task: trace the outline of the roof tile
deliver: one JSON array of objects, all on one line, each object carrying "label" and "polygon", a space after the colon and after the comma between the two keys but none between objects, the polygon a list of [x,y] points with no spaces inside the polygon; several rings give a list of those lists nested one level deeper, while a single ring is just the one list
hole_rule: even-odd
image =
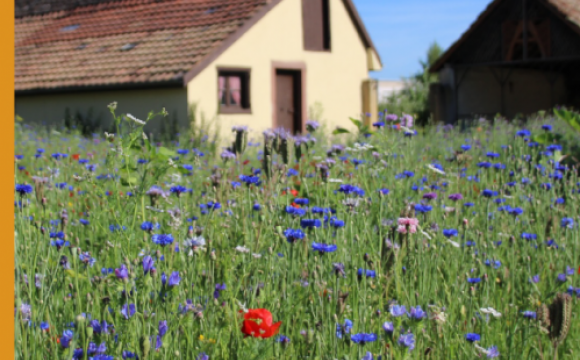
[{"label": "roof tile", "polygon": [[155,82],[179,79],[250,18],[262,7],[268,4],[270,0],[122,0],[103,2],[96,0],[83,0],[91,5],[50,12],[40,15],[25,16],[15,19],[15,90],[49,89],[67,87]]}]

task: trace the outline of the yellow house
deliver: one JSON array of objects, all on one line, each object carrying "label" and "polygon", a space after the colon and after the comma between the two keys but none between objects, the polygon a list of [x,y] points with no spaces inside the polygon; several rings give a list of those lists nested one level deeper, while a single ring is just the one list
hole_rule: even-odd
[{"label": "yellow house", "polygon": [[[164,108],[183,125],[187,124],[189,110],[211,122],[225,134],[235,125],[248,125],[253,132],[282,126],[293,132],[301,132],[313,109],[322,109],[321,121],[330,127],[352,128],[349,117],[361,118],[367,112],[372,114],[366,121],[374,121],[377,106],[376,83],[369,79],[368,71],[381,69],[381,60],[351,0],[44,0],[43,6],[32,0],[17,0],[15,26],[15,77],[16,113],[27,121],[63,125],[66,113],[89,122],[105,124],[109,118],[107,104],[117,100],[120,113],[130,113],[143,120],[149,111]],[[147,126],[153,132],[164,119],[160,119]]]}]

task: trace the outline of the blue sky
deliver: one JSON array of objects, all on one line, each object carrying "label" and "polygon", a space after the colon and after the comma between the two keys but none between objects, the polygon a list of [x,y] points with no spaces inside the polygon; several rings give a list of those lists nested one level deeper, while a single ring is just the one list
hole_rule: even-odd
[{"label": "blue sky", "polygon": [[371,77],[382,80],[395,79],[411,75],[420,70],[419,59],[424,59],[427,49],[432,42],[436,41],[445,49],[452,45],[474,21],[492,0],[353,0],[381,57],[383,64],[383,71],[371,73]]}]

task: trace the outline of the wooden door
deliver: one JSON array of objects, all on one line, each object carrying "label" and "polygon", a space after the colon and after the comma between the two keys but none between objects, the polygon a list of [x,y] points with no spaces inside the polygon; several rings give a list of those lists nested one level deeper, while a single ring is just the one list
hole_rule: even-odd
[{"label": "wooden door", "polygon": [[301,124],[300,83],[299,85],[300,74],[298,71],[278,70],[276,74],[276,126],[284,128],[293,134],[301,131]]}]

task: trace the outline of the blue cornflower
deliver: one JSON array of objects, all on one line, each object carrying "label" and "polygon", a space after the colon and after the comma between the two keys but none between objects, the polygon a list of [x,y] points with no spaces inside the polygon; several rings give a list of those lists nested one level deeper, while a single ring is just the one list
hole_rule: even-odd
[{"label": "blue cornflower", "polygon": [[32,192],[33,191],[33,187],[31,185],[25,184],[17,184],[15,188],[15,191],[21,196],[23,196]]},{"label": "blue cornflower", "polygon": [[392,322],[387,322],[383,323],[382,327],[386,333],[391,334],[394,332],[394,326]]},{"label": "blue cornflower", "polygon": [[473,342],[480,341],[481,337],[479,334],[473,333],[469,333],[465,335],[465,339],[470,342]]},{"label": "blue cornflower", "polygon": [[558,151],[562,151],[562,146],[557,144],[553,144],[546,147],[546,150],[552,152]]},{"label": "blue cornflower", "polygon": [[179,275],[179,271],[175,271],[171,273],[171,274],[168,281],[168,286],[172,287],[175,286],[179,285],[181,279]]},{"label": "blue cornflower", "polygon": [[250,185],[254,184],[258,186],[261,184],[260,178],[258,176],[254,176],[240,175],[239,178],[242,182],[249,186]]},{"label": "blue cornflower", "polygon": [[292,229],[290,228],[284,231],[284,235],[286,238],[288,242],[292,243],[296,241],[296,240],[303,239],[305,235],[303,231],[299,229]]},{"label": "blue cornflower", "polygon": [[153,224],[152,222],[146,221],[141,224],[140,228],[144,231],[150,232],[154,230],[155,229],[159,229],[160,225],[158,224]]},{"label": "blue cornflower", "polygon": [[520,237],[523,239],[530,241],[531,240],[536,240],[537,238],[537,234],[527,233],[523,232]]},{"label": "blue cornflower", "polygon": [[377,335],[373,333],[361,333],[357,334],[351,335],[351,340],[355,343],[363,345],[368,342],[373,342],[377,340]]},{"label": "blue cornflower", "polygon": [[467,202],[462,205],[466,207],[471,207],[475,206],[475,204],[471,202]]},{"label": "blue cornflower", "polygon": [[560,273],[559,275],[558,273],[557,280],[560,282],[566,282],[567,279],[566,274],[562,273]]},{"label": "blue cornflower", "polygon": [[312,246],[312,250],[320,252],[321,254],[324,253],[335,252],[337,249],[337,245],[333,244],[330,245],[326,244],[319,243],[313,242]]},{"label": "blue cornflower", "polygon": [[458,235],[458,231],[455,229],[443,229],[443,235],[448,238],[453,237]]},{"label": "blue cornflower", "polygon": [[498,191],[488,190],[490,189],[486,189],[482,191],[482,194],[483,196],[488,198],[497,196],[499,195]]},{"label": "blue cornflower", "polygon": [[366,192],[362,189],[358,187],[349,184],[340,185],[338,192],[341,192],[347,195],[351,194],[355,194],[360,196],[364,196]]},{"label": "blue cornflower", "polygon": [[524,211],[520,208],[519,207],[515,208],[512,208],[508,210],[508,213],[515,216],[521,215]]},{"label": "blue cornflower", "polygon": [[63,348],[67,348],[69,347],[73,337],[73,332],[70,330],[65,330],[64,329],[63,334],[60,339],[60,344]]},{"label": "blue cornflower", "polygon": [[184,186],[178,185],[170,188],[170,192],[173,193],[174,193],[178,196],[182,193],[187,191],[187,190]]},{"label": "blue cornflower", "polygon": [[346,318],[344,324],[341,324],[337,323],[336,326],[336,337],[340,339],[342,339],[344,334],[349,334],[352,328],[353,324],[351,320],[347,319]]},{"label": "blue cornflower", "polygon": [[299,174],[299,173],[296,169],[290,168],[287,173],[287,177],[298,176]]},{"label": "blue cornflower", "polygon": [[471,149],[471,145],[465,144],[461,145],[460,147],[463,151],[467,151]]},{"label": "blue cornflower", "polygon": [[169,245],[173,243],[174,240],[172,234],[154,234],[152,237],[152,241],[156,244],[163,246]]},{"label": "blue cornflower", "polygon": [[426,213],[432,210],[432,206],[428,205],[420,204],[416,204],[415,207],[415,211],[419,213]]},{"label": "blue cornflower", "polygon": [[302,219],[300,223],[301,227],[304,228],[309,228],[320,227],[321,225],[321,221],[318,219]]},{"label": "blue cornflower", "polygon": [[253,210],[256,211],[260,211],[261,209],[261,205],[258,203],[254,203],[252,207]]},{"label": "blue cornflower", "polygon": [[493,165],[489,162],[479,162],[477,165],[478,167],[483,168],[489,168]]},{"label": "blue cornflower", "polygon": [[565,217],[566,218],[562,218],[561,223],[561,227],[563,228],[567,228],[572,229],[574,225],[574,221],[573,218]]},{"label": "blue cornflower", "polygon": [[477,277],[478,278],[468,278],[467,280],[470,284],[474,284],[479,283],[481,282],[481,278]]},{"label": "blue cornflower", "polygon": [[364,275],[369,278],[375,278],[376,276],[376,272],[372,270],[365,269],[359,268],[357,273],[359,277],[362,277],[364,273]]},{"label": "blue cornflower", "polygon": [[292,206],[286,206],[285,210],[287,214],[298,216],[303,216],[306,214],[306,210],[301,208],[296,208]]},{"label": "blue cornflower", "polygon": [[487,152],[486,155],[487,157],[492,158],[496,158],[500,157],[500,154],[499,153],[491,152]]},{"label": "blue cornflower", "polygon": [[296,204],[303,206],[309,204],[309,199],[305,198],[297,198],[292,201]]},{"label": "blue cornflower", "polygon": [[521,137],[529,137],[531,136],[531,132],[530,131],[526,129],[522,129],[522,130],[516,132],[516,136]]}]

